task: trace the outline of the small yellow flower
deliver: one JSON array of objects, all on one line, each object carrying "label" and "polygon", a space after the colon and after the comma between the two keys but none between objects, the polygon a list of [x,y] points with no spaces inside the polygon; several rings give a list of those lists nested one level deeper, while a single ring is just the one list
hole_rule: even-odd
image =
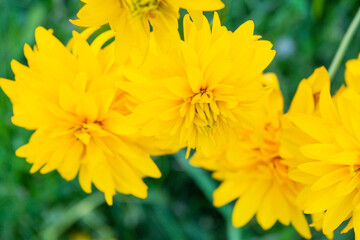
[{"label": "small yellow flower", "polygon": [[214,171],[213,177],[222,182],[213,194],[215,207],[220,207],[236,199],[236,201],[233,212],[233,225],[240,228],[250,221],[255,214],[258,222],[264,230],[270,229],[278,220],[285,225],[292,224],[299,233],[305,238],[311,238],[311,236],[308,224],[300,208],[295,204],[297,196],[302,187],[301,185],[289,179],[287,175],[289,168],[288,160],[282,156],[281,147],[279,136],[281,128],[281,118],[283,114],[283,100],[275,74],[265,74],[262,81],[264,86],[272,86],[274,90],[263,100],[262,104],[266,112],[266,117],[261,118],[261,124],[254,125],[252,129],[237,130],[238,135],[232,138],[223,146],[217,149],[217,153],[208,158],[200,153],[196,153],[195,157],[191,160],[192,164]]},{"label": "small yellow flower", "polygon": [[104,192],[107,203],[111,205],[113,197],[117,191],[125,194],[131,194],[144,199],[147,195],[147,187],[141,178],[148,176],[158,178],[161,174],[157,167],[148,155],[134,140],[138,130],[125,117],[131,113],[131,98],[127,99],[127,94],[116,87],[114,83],[123,77],[115,65],[114,44],[101,48],[115,34],[110,31],[100,35],[90,46],[85,39],[95,29],[89,29],[81,34],[74,32],[73,38],[65,48],[51,33],[40,26],[35,33],[37,43],[33,50],[27,44],[24,50],[28,63],[27,67],[13,60],[12,66],[15,76],[15,81],[1,79],[1,86],[13,103],[14,114],[12,121],[15,125],[35,131],[28,144],[18,149],[17,155],[26,158],[27,162],[32,163],[31,173],[39,171],[44,174],[56,170],[67,180],[73,180],[79,173],[79,182],[84,191],[88,193],[92,191],[92,182],[100,191]]},{"label": "small yellow flower", "polygon": [[260,36],[253,36],[254,26],[253,21],[248,21],[239,27],[234,33],[221,26],[219,16],[215,13],[212,30],[205,17],[203,27],[199,30],[187,15],[184,20],[184,29],[185,41],[181,41],[172,51],[165,53],[152,48],[141,70],[126,69],[125,74],[130,82],[122,86],[131,94],[142,101],[134,111],[138,115],[137,119],[143,119],[143,125],[142,134],[162,138],[167,138],[169,142],[177,141],[179,145],[209,153],[220,142],[226,142],[235,127],[253,120],[251,112],[258,108],[261,98],[265,96],[266,92],[258,78],[274,57],[275,53],[270,42],[262,40],[258,40]]},{"label": "small yellow flower", "polygon": [[146,52],[150,29],[150,25],[159,43],[167,45],[170,44],[173,37],[178,37],[178,28],[179,8],[187,9],[193,18],[197,20],[199,26],[201,26],[202,16],[202,11],[213,11],[223,8],[224,4],[219,0],[82,0],[85,4],[77,15],[79,19],[71,21],[76,25],[86,27],[103,25],[109,23],[111,28],[117,32],[116,42],[118,55],[118,59],[123,62],[129,54],[131,49],[134,45],[138,48],[140,48],[142,53]]},{"label": "small yellow flower", "polygon": [[[302,134],[307,136],[307,140],[298,143],[299,152],[293,154],[295,158],[301,159],[296,169],[290,173],[290,177],[294,180],[307,185],[300,194],[298,200],[305,212],[311,214],[319,214],[324,213],[322,225],[323,233],[327,235],[331,234],[344,221],[349,220],[348,224],[342,232],[347,232],[354,227],[356,239],[360,239],[360,193],[359,189],[360,183],[360,173],[359,169],[360,163],[360,96],[350,79],[347,77],[347,82],[350,87],[336,94],[332,99],[328,87],[322,89],[319,95],[318,106],[318,111],[314,113],[292,113],[287,116]],[[347,69],[348,72],[354,69]],[[347,64],[348,67],[353,64]],[[296,138],[291,141],[295,142]]]}]

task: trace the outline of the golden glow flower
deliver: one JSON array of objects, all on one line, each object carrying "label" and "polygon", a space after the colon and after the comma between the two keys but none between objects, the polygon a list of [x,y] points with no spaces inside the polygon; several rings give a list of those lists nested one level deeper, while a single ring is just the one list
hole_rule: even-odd
[{"label": "golden glow flower", "polygon": [[266,117],[261,119],[261,124],[253,126],[253,129],[245,129],[237,131],[238,135],[227,141],[229,142],[217,149],[217,153],[208,158],[200,153],[196,153],[195,157],[191,160],[192,164],[198,166],[214,171],[213,177],[221,182],[220,186],[215,190],[213,197],[215,206],[220,207],[236,199],[232,219],[234,227],[241,227],[250,221],[255,214],[258,222],[264,230],[270,229],[278,220],[285,225],[292,224],[299,233],[305,238],[311,238],[311,236],[308,224],[300,208],[295,204],[298,193],[301,189],[301,185],[289,179],[287,175],[289,167],[288,160],[282,156],[281,145],[279,138],[281,127],[281,118],[283,114],[283,100],[275,74],[265,74],[263,81],[263,86],[272,86],[274,89],[262,103],[266,111]]},{"label": "golden glow flower", "polygon": [[78,19],[71,22],[77,25],[85,27],[98,26],[109,23],[112,29],[116,31],[117,35],[116,39],[118,56],[119,60],[125,60],[133,45],[145,52],[147,48],[150,30],[150,24],[157,40],[162,44],[169,44],[173,36],[178,37],[178,28],[179,8],[185,8],[199,24],[201,27],[202,11],[213,11],[223,8],[224,4],[219,0],[82,0],[85,4],[81,10],[77,13]]},{"label": "golden glow flower", "polygon": [[92,182],[100,191],[104,192],[107,203],[111,205],[113,196],[118,192],[129,194],[142,198],[147,197],[147,187],[141,178],[148,176],[158,178],[161,174],[157,167],[146,152],[136,144],[134,140],[137,129],[127,121],[126,117],[130,112],[131,103],[126,94],[115,86],[115,82],[123,77],[115,65],[114,44],[102,47],[115,34],[111,31],[103,33],[89,45],[85,39],[94,31],[90,28],[81,34],[74,32],[73,38],[65,48],[51,33],[40,26],[35,33],[37,43],[33,50],[27,44],[24,50],[28,63],[27,67],[13,60],[12,66],[15,76],[15,81],[1,79],[1,86],[13,103],[14,114],[12,121],[15,125],[35,131],[28,143],[16,151],[18,156],[26,158],[27,162],[32,164],[31,173],[39,171],[44,174],[56,170],[67,180],[73,180],[79,173],[79,182],[84,191],[88,193],[92,191]]},{"label": "golden glow flower", "polygon": [[247,121],[252,121],[251,112],[259,108],[260,99],[265,96],[266,92],[258,78],[274,57],[275,53],[270,42],[259,40],[260,36],[254,36],[254,25],[252,21],[248,21],[239,27],[234,33],[221,26],[219,16],[215,13],[212,29],[204,16],[204,23],[200,31],[190,19],[188,15],[184,18],[184,31],[185,41],[181,41],[172,51],[165,53],[151,49],[141,70],[126,69],[125,74],[130,82],[122,85],[131,94],[142,101],[134,111],[138,115],[137,119],[143,119],[142,134],[166,139],[170,142],[177,141],[179,145],[209,153],[220,142],[226,141],[235,128]]},{"label": "golden glow flower", "polygon": [[332,99],[328,88],[324,88],[319,95],[318,112],[315,114],[289,114],[288,117],[295,126],[304,134],[308,137],[308,141],[299,143],[300,151],[293,156],[303,159],[296,169],[290,173],[290,177],[295,180],[306,185],[299,197],[298,201],[306,213],[317,214],[325,212],[323,218],[322,227],[324,234],[330,234],[344,221],[349,220],[348,224],[342,231],[342,233],[347,232],[354,227],[356,239],[360,239],[360,193],[359,189],[360,183],[360,170],[359,172],[360,161],[360,94],[350,87],[336,94],[335,98]]}]

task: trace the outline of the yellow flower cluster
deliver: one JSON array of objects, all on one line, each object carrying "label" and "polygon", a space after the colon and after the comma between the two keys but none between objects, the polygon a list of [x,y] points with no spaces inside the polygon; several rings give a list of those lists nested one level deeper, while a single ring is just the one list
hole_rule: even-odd
[{"label": "yellow flower cluster", "polygon": [[[237,199],[233,214],[233,224],[237,227],[241,227],[250,221],[255,214],[258,222],[264,230],[271,228],[277,220],[286,225],[292,224],[297,231],[305,238],[311,238],[309,227],[304,215],[296,200],[304,185],[289,178],[288,173],[294,166],[293,157],[281,141],[284,130],[290,128],[291,124],[283,118],[283,100],[276,75],[272,74],[264,74],[260,80],[263,85],[274,89],[261,102],[264,111],[263,115],[258,116],[257,121],[239,130],[212,155],[207,157],[198,152],[191,161],[192,164],[213,171],[213,177],[222,183],[214,193],[214,205],[220,207],[232,201]],[[319,88],[329,86],[330,80],[325,78],[324,69],[320,68],[308,79],[304,79],[300,84],[289,111],[294,113],[313,112],[316,104],[316,97]]]},{"label": "yellow flower cluster", "polygon": [[[329,238],[342,222],[349,220],[343,233],[355,228],[356,240],[360,238],[360,58],[347,62],[345,75],[346,83],[332,98],[330,94],[330,80],[326,68],[320,67],[308,78],[301,81],[287,113],[284,113],[284,103],[276,74],[263,72],[276,55],[271,43],[254,34],[254,22],[244,22],[234,33],[222,25],[216,12],[211,23],[201,11],[213,11],[225,7],[221,0],[82,0],[85,4],[72,23],[87,28],[81,33],[75,32],[66,46],[54,37],[52,31],[40,27],[35,31],[36,45],[32,48],[26,44],[24,51],[28,66],[12,61],[15,81],[0,78],[0,85],[13,104],[13,124],[34,131],[28,143],[17,150],[16,155],[25,158],[32,166],[30,172],[48,173],[57,170],[65,180],[73,180],[77,175],[83,191],[90,193],[93,185],[104,193],[107,203],[111,205],[116,192],[147,198],[147,187],[143,180],[146,177],[158,178],[162,175],[150,156],[174,153],[186,146],[188,159],[192,150],[197,150],[190,163],[213,172],[213,177],[221,182],[214,194],[214,206],[220,207],[235,200],[232,220],[235,227],[245,226],[254,216],[263,229],[268,230],[278,221],[284,225],[292,225],[303,238],[311,239],[310,226],[321,229]],[[179,7],[190,12],[183,19],[183,41],[178,32]],[[92,42],[87,39],[108,23],[111,29],[97,35]],[[309,225],[304,214],[312,214],[313,223]]]}]

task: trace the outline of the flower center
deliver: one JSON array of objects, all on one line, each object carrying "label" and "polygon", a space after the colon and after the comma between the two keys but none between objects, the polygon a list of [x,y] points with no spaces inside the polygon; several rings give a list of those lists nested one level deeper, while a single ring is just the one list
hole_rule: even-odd
[{"label": "flower center", "polygon": [[83,143],[83,144],[88,145],[91,139],[92,133],[96,132],[100,132],[102,131],[101,122],[97,122],[97,121],[93,123],[84,123],[76,130],[75,134],[74,134],[77,139]]},{"label": "flower center", "polygon": [[200,89],[200,92],[196,94],[192,97],[189,100],[194,113],[193,122],[203,134],[208,135],[212,133],[212,129],[217,123],[220,112],[212,92],[206,89]]},{"label": "flower center", "polygon": [[127,10],[130,15],[131,19],[132,18],[140,17],[149,13],[152,11],[157,9],[159,5],[161,0],[122,0],[122,2],[124,6]]}]

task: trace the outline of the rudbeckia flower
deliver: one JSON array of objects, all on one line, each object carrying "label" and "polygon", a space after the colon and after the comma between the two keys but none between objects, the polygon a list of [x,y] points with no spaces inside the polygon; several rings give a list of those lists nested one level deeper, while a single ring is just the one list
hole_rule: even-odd
[{"label": "rudbeckia flower", "polygon": [[116,192],[133,195],[144,199],[147,195],[147,187],[142,179],[147,176],[158,178],[161,174],[159,170],[148,154],[134,140],[138,129],[127,121],[126,116],[131,113],[131,99],[127,97],[126,93],[118,89],[114,83],[123,77],[115,65],[114,44],[102,47],[115,34],[110,31],[104,33],[94,40],[90,46],[85,39],[93,30],[89,29],[81,34],[74,32],[72,39],[66,47],[59,42],[50,31],[40,27],[35,31],[36,45],[32,50],[27,44],[24,50],[28,63],[28,67],[13,60],[12,67],[15,77],[15,81],[1,79],[1,86],[12,102],[14,115],[11,121],[16,125],[34,131],[28,143],[17,150],[17,156],[26,158],[27,162],[32,163],[31,174],[39,171],[43,174],[56,170],[67,180],[73,180],[78,174],[80,184],[84,191],[88,193],[92,192],[92,182],[100,191],[104,192],[107,203],[111,205]]},{"label": "rudbeckia flower", "polygon": [[264,230],[268,230],[278,221],[285,225],[292,224],[297,231],[305,238],[311,238],[309,227],[305,217],[298,205],[296,203],[296,198],[302,187],[303,186],[288,178],[288,171],[290,167],[288,160],[282,155],[279,137],[281,128],[281,118],[283,114],[283,100],[275,74],[266,74],[263,79],[264,86],[272,86],[274,90],[263,100],[262,104],[266,113],[266,117],[261,119],[261,124],[254,125],[252,129],[243,129],[237,131],[237,136],[229,139],[227,143],[217,149],[217,153],[207,157],[200,153],[196,153],[194,157],[191,161],[192,164],[213,171],[213,177],[221,182],[220,186],[216,189],[213,195],[214,203],[215,207],[220,207],[236,199],[236,201],[233,211],[232,219],[234,227],[241,227],[246,224],[256,215],[257,221]]},{"label": "rudbeckia flower", "polygon": [[308,141],[299,143],[299,153],[293,156],[303,159],[294,171],[290,172],[290,177],[295,180],[306,185],[299,196],[298,201],[306,213],[315,214],[324,213],[322,227],[324,234],[330,234],[336,229],[345,221],[349,220],[348,224],[342,231],[343,234],[354,227],[356,239],[360,239],[360,204],[359,206],[360,193],[359,189],[360,183],[360,174],[359,170],[360,162],[360,120],[360,95],[352,86],[336,94],[335,98],[332,99],[328,88],[324,88],[319,95],[318,114],[289,114],[288,118],[302,133],[308,135]]},{"label": "rudbeckia flower", "polygon": [[178,37],[178,28],[179,8],[184,8],[191,14],[193,18],[197,20],[198,26],[202,26],[202,11],[213,11],[223,8],[224,4],[219,0],[82,0],[85,4],[81,10],[77,13],[78,19],[71,22],[79,26],[87,27],[104,25],[109,23],[111,28],[116,32],[117,51],[119,60],[125,60],[132,46],[134,45],[145,53],[147,48],[150,30],[150,25],[156,37],[161,45],[169,45],[173,37]]},{"label": "rudbeckia flower", "polygon": [[209,152],[220,142],[227,141],[234,128],[247,122],[251,122],[254,114],[250,112],[257,110],[260,100],[265,96],[266,92],[258,78],[274,57],[275,53],[270,42],[259,40],[260,36],[254,36],[254,25],[252,21],[248,21],[239,27],[234,33],[221,26],[219,16],[215,13],[212,30],[205,17],[203,27],[199,30],[187,15],[184,19],[184,32],[185,40],[176,44],[176,48],[166,53],[151,49],[147,58],[141,69],[126,69],[125,74],[130,83],[122,85],[127,91],[142,102],[134,109],[137,119],[143,120],[142,134],[162,138],[168,138],[170,142],[177,141],[179,145],[188,147],[188,151],[196,148],[200,151]]}]

